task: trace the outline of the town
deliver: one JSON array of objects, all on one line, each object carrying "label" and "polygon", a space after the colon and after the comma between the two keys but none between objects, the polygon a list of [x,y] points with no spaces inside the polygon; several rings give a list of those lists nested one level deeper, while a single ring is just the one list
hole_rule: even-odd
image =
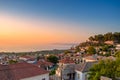
[{"label": "town", "polygon": [[14,53],[9,53],[1,52],[0,55],[0,80],[120,80],[120,36],[120,32],[114,32],[116,33],[109,32],[107,33],[102,35],[102,34],[95,35],[90,37],[89,38],[88,40],[84,42],[74,46],[71,46],[71,48],[67,50],[52,50],[52,54],[50,51],[42,51],[45,53],[39,52],[41,51],[33,52]]},{"label": "town", "polygon": [[120,80],[120,0],[0,0],[0,80]]}]

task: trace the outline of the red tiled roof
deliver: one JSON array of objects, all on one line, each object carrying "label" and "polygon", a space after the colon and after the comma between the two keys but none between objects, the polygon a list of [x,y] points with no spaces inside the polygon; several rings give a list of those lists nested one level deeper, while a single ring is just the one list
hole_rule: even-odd
[{"label": "red tiled roof", "polygon": [[66,58],[59,61],[61,63],[75,63],[74,60],[73,60],[68,57],[66,57]]},{"label": "red tiled roof", "polygon": [[19,80],[25,78],[27,78],[40,75],[43,74],[50,73],[47,71],[37,67],[32,64],[26,63],[16,63],[18,64],[6,65],[0,65],[0,80]]},{"label": "red tiled roof", "polygon": [[25,55],[27,56],[22,56],[20,57],[30,59],[35,57],[29,56]]},{"label": "red tiled roof", "polygon": [[35,64],[38,65],[50,66],[55,65],[53,63],[46,61],[39,61]]}]

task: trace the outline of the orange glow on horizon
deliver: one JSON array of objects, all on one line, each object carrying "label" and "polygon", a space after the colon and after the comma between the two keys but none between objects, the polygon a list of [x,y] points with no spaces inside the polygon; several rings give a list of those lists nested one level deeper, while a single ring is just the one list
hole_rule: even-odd
[{"label": "orange glow on horizon", "polygon": [[[71,26],[70,25],[62,24],[61,24],[57,22],[52,21],[36,20],[32,20],[14,16],[10,16],[2,14],[0,14],[0,44],[1,44],[0,47],[15,46],[21,46],[38,45],[44,45],[54,43],[68,43],[79,42],[85,40],[86,36],[82,35],[81,35],[82,33],[85,34],[81,31],[80,30],[80,34],[74,31],[67,31],[70,29],[67,27],[67,28],[63,26]],[[62,29],[61,27],[62,25]]]}]

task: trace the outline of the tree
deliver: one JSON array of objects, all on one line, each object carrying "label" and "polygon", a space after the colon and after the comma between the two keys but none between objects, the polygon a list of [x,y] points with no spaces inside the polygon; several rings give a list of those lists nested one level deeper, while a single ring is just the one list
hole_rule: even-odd
[{"label": "tree", "polygon": [[67,50],[63,52],[65,53],[63,54],[66,54],[71,53],[69,52],[71,51]]},{"label": "tree", "polygon": [[47,60],[55,64],[58,63],[58,58],[56,56],[52,55],[51,54],[48,58],[47,56]]},{"label": "tree", "polygon": [[104,40],[107,41],[112,40],[113,36],[112,32],[107,32],[109,33],[104,34]]},{"label": "tree", "polygon": [[115,57],[120,58],[120,51],[118,51],[115,53]]},{"label": "tree", "polygon": [[88,39],[91,41],[99,41],[99,43],[103,43],[105,41],[114,41],[118,43],[120,43],[120,32],[116,32],[112,33],[113,32],[108,32],[108,33],[101,35],[103,34],[93,35],[95,36],[90,36]]},{"label": "tree", "polygon": [[[110,65],[113,63],[110,61],[105,61],[107,62],[103,61],[98,62],[100,63],[94,65],[90,70],[89,75],[89,80],[100,80],[100,76],[105,76],[110,78],[114,75],[113,72],[113,68],[112,67],[114,66]],[[109,63],[108,64],[108,62],[109,62]]]},{"label": "tree", "polygon": [[92,46],[90,46],[87,51],[89,54],[96,54],[96,49]]},{"label": "tree", "polygon": [[109,47],[108,45],[105,45],[102,47],[102,51],[108,51]]},{"label": "tree", "polygon": [[116,42],[120,43],[120,32],[115,32],[113,35],[113,41],[118,41]]},{"label": "tree", "polygon": [[9,64],[14,64],[18,62],[18,61],[13,60],[9,60]]},{"label": "tree", "polygon": [[104,41],[104,36],[101,34],[97,35],[98,37],[98,41],[101,43],[105,42]]},{"label": "tree", "polygon": [[38,62],[40,58],[40,57],[41,56],[37,56],[36,58]]},{"label": "tree", "polygon": [[55,73],[55,70],[51,70],[53,71],[50,71],[50,75],[55,75],[56,71]]},{"label": "tree", "polygon": [[91,41],[94,41],[94,37],[92,36],[91,35],[88,39]]},{"label": "tree", "polygon": [[76,46],[75,48],[75,52],[80,52],[80,50],[79,46]]},{"label": "tree", "polygon": [[88,72],[89,76],[89,78],[87,79],[92,80],[100,80],[100,77],[103,76],[111,78],[114,80],[117,80],[117,78],[120,78],[120,55],[119,57],[120,53],[120,52],[118,52],[116,58],[115,62],[114,60],[106,59],[108,60],[102,60],[97,64],[93,65],[92,69],[91,67],[89,74]]}]

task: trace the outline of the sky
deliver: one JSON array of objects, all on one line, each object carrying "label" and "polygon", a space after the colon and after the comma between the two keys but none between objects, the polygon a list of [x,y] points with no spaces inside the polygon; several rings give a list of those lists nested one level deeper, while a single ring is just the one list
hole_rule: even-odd
[{"label": "sky", "polygon": [[87,40],[89,36],[97,34],[103,34],[109,32],[120,32],[120,0],[0,0],[0,51],[14,52],[33,51],[39,50],[54,49],[66,49],[74,45]]}]

